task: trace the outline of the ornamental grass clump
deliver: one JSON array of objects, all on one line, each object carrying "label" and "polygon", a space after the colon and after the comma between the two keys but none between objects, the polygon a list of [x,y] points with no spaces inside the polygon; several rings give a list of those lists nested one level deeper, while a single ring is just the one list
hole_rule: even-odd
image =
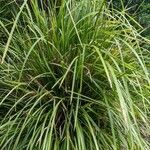
[{"label": "ornamental grass clump", "polygon": [[122,149],[129,150],[145,150],[150,148],[149,140],[150,132],[149,125],[150,93],[149,58],[150,52],[142,45],[147,45],[150,41],[139,34],[142,28],[132,17],[127,14],[125,8],[120,12],[112,8],[104,1],[96,0],[92,1],[88,0],[77,1],[67,0],[63,0],[59,8],[54,4],[49,6],[47,11],[41,9],[35,1],[29,4],[25,0],[20,7],[12,12],[13,19],[9,21],[5,19],[1,19],[0,23],[1,27],[1,32],[5,35],[7,40],[0,43],[0,57],[1,61],[0,68],[0,150],[7,150],[103,150],[108,149],[118,150]]}]

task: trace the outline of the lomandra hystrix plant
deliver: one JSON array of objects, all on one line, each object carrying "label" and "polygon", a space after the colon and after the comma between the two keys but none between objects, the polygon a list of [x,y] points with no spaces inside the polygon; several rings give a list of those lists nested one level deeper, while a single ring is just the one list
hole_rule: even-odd
[{"label": "lomandra hystrix plant", "polygon": [[[48,8],[48,12],[38,8],[36,1],[32,1],[29,6],[25,0],[17,11],[13,13],[13,21],[7,23],[2,20],[1,25],[2,32],[7,38],[7,42],[0,43],[0,57],[1,61],[0,68],[0,150],[6,150],[103,150],[107,149],[120,150],[145,150],[150,148],[149,141],[150,126],[149,117],[150,101],[149,55],[149,51],[143,47],[150,42],[140,35],[141,27],[134,19],[127,14],[125,8],[120,12],[106,5],[105,1],[96,0],[92,1],[88,0],[77,1],[63,0],[59,8],[54,4]],[[8,24],[12,26],[11,30],[7,28]],[[133,26],[135,23],[137,28]]]}]

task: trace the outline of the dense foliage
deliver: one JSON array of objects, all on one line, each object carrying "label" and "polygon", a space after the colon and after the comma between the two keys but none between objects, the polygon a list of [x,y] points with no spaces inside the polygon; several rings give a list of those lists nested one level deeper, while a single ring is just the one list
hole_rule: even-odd
[{"label": "dense foliage", "polygon": [[150,150],[150,116],[149,112],[150,108],[150,52],[147,47],[150,42],[148,38],[142,36],[143,28],[131,14],[127,11],[122,11],[112,7],[113,3],[108,3],[104,0],[63,0],[61,4],[56,3],[50,4],[46,10],[34,0],[30,3],[26,0],[20,4],[10,0],[10,2],[2,1],[4,6],[0,8],[0,108],[0,149],[3,150],[99,150],[119,150],[123,149],[128,150]]}]

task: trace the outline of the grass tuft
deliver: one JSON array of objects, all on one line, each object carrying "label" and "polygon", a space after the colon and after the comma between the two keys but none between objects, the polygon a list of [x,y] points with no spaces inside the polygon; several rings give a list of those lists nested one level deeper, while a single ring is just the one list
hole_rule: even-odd
[{"label": "grass tuft", "polygon": [[[141,36],[142,27],[124,10],[122,12],[110,7],[105,1],[96,0],[92,1],[88,0],[77,1],[68,0],[64,0],[60,3],[49,4],[49,7],[45,10],[42,6],[40,9],[35,0],[30,3],[26,0],[21,4],[10,3],[9,6],[16,5],[18,9],[12,11],[13,19],[6,19],[4,13],[9,9],[0,9],[0,13],[3,17],[0,21],[0,57],[1,61],[0,68],[0,150],[52,150],[50,149],[58,150],[100,150],[109,149],[118,150],[122,149],[135,150],[148,150],[150,147],[149,141],[150,133],[149,111],[150,107],[150,74],[149,52],[145,45],[148,45],[149,40]],[[7,40],[1,40],[1,33]]]}]

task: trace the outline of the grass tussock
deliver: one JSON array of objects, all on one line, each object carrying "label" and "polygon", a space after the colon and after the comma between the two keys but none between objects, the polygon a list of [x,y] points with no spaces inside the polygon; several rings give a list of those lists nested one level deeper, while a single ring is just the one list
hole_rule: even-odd
[{"label": "grass tussock", "polygon": [[[4,17],[1,17],[0,26],[0,36],[3,35],[6,40],[0,39],[0,57],[1,61],[0,68],[0,149],[3,150],[92,150],[144,150],[149,149],[149,136],[150,131],[149,127],[150,91],[150,78],[149,74],[150,63],[149,59],[150,53],[145,47],[150,41],[140,35],[141,27],[136,21],[123,10],[120,12],[107,5],[105,1],[96,0],[92,1],[88,0],[77,1],[67,0],[63,0],[61,5],[52,4],[46,12],[34,1],[29,5],[26,0],[22,4],[15,9],[12,14],[13,18],[8,20]],[[6,8],[0,14],[4,15]]]}]

